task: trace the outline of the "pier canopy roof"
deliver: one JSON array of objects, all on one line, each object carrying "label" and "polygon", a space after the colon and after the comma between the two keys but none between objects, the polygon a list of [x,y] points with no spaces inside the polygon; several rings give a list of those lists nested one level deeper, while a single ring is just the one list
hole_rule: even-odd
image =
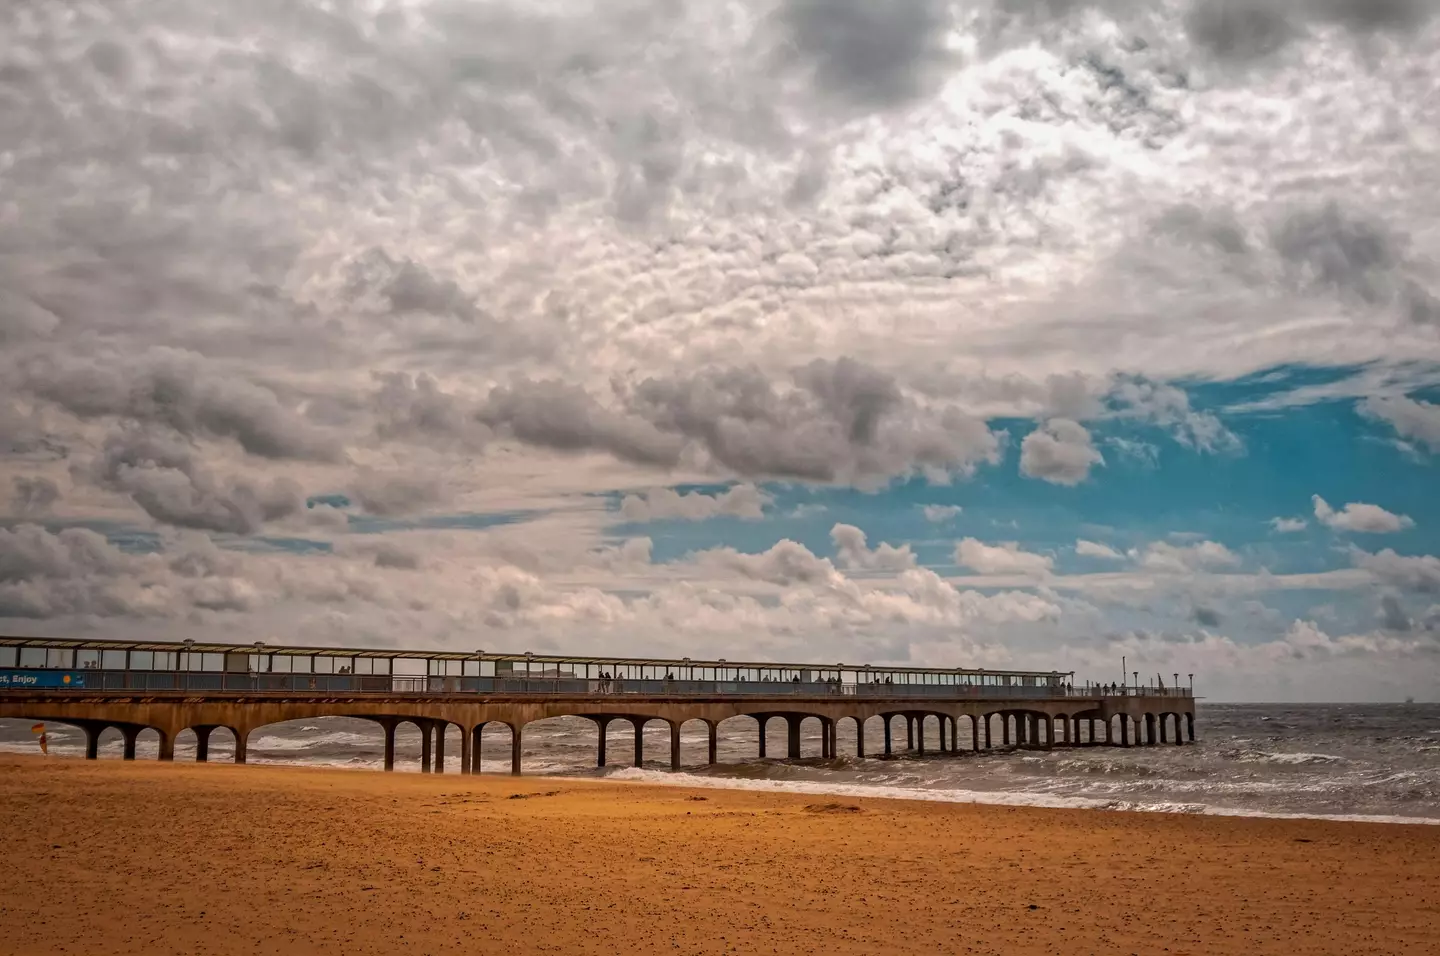
[{"label": "pier canopy roof", "polygon": [[615,657],[483,650],[404,649],[393,647],[335,647],[274,644],[263,641],[241,644],[206,641],[134,641],[0,636],[0,667],[219,670],[252,668],[259,671],[296,670],[317,671],[315,663],[348,667],[351,672],[392,673],[419,668],[420,672],[438,676],[489,676],[512,673],[597,676],[601,671],[625,676],[656,676],[673,673],[686,678],[724,676],[745,680],[834,679],[860,683],[888,678],[897,683],[1054,683],[1073,676],[1073,671],[1038,671],[900,666],[885,664],[814,663],[622,656]]}]

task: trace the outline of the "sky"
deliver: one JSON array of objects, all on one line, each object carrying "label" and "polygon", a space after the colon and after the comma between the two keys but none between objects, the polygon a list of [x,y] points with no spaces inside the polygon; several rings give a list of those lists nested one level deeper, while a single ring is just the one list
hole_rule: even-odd
[{"label": "sky", "polygon": [[437,0],[13,0],[0,6],[0,633],[1075,671],[1077,681],[1178,674],[1211,700],[1440,700],[1440,5],[1422,0]]}]

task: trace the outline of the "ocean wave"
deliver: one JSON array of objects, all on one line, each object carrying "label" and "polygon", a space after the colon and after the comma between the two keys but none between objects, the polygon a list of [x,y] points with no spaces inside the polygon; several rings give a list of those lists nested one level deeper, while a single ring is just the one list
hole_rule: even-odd
[{"label": "ocean wave", "polygon": [[1221,757],[1243,763],[1260,763],[1293,766],[1320,765],[1329,765],[1347,763],[1346,757],[1317,753],[1290,753],[1253,750],[1231,750],[1221,752]]}]

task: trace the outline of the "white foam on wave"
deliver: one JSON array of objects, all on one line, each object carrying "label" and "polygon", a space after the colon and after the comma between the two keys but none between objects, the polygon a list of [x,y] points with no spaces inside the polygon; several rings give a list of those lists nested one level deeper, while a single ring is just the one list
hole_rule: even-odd
[{"label": "white foam on wave", "polygon": [[1272,752],[1253,750],[1244,750],[1222,755],[1240,762],[1298,766],[1339,764],[1348,762],[1344,757],[1326,754],[1298,752],[1294,753]]},{"label": "white foam on wave", "polygon": [[1429,818],[1383,815],[1270,812],[1218,807],[1199,803],[1121,801],[1018,791],[978,791],[958,789],[928,789],[858,784],[834,784],[815,781],[783,781],[708,777],[689,774],[628,768],[606,775],[606,781],[631,782],[678,787],[780,792],[860,798],[913,800],[937,802],[1064,809],[1086,809],[1141,812],[1181,813],[1222,816],[1422,825],[1440,825],[1440,818]]}]

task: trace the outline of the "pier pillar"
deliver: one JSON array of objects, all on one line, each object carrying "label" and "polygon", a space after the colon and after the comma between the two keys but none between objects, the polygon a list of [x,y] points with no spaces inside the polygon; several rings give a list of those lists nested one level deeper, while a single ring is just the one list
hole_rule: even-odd
[{"label": "pier pillar", "polygon": [[1130,739],[1129,728],[1130,718],[1126,715],[1121,715],[1120,720],[1120,746],[1129,748],[1130,744]]},{"label": "pier pillar", "polygon": [[1189,742],[1194,743],[1195,741],[1195,729],[1194,712],[1186,714],[1187,725]]},{"label": "pier pillar", "polygon": [[854,720],[856,727],[856,752],[857,758],[863,759],[865,756],[865,720],[857,716]]},{"label": "pier pillar", "polygon": [[992,715],[988,714],[984,716],[984,745],[986,749],[992,749]]},{"label": "pier pillar", "polygon": [[99,739],[105,728],[105,725],[87,725],[83,728],[86,736],[85,760],[94,760],[98,759],[98,749]]},{"label": "pier pillar", "polygon": [[123,737],[123,760],[134,760],[136,751],[136,741],[140,728],[133,726],[121,726],[121,730]]},{"label": "pier pillar", "polygon": [[670,768],[672,772],[678,772],[681,768],[681,754],[680,750],[681,740],[680,732],[681,728],[680,722],[670,721]]},{"label": "pier pillar", "polygon": [[[1093,746],[1096,742],[1096,722],[1093,717],[1088,719],[1088,727],[1089,743]],[[1109,742],[1107,738],[1107,743]]]},{"label": "pier pillar", "polygon": [[608,724],[612,718],[606,717],[594,719],[598,729],[597,758],[597,768],[604,768],[606,764]]},{"label": "pier pillar", "polygon": [[198,764],[208,762],[208,747],[211,734],[215,728],[209,725],[201,725],[193,728],[196,738],[196,750],[195,759]]},{"label": "pier pillar", "polygon": [[892,755],[892,738],[891,715],[883,715],[884,727],[884,754],[888,757]]},{"label": "pier pillar", "polygon": [[384,757],[383,770],[392,772],[394,768],[396,721],[383,721],[382,726],[384,734]]},{"label": "pier pillar", "polygon": [[1158,731],[1160,743],[1168,743],[1168,722],[1166,713],[1158,716]]},{"label": "pier pillar", "polygon": [[418,725],[421,733],[421,748],[420,769],[422,773],[430,773],[432,757],[432,727],[428,721],[420,721]]},{"label": "pier pillar", "polygon": [[828,720],[822,719],[821,723],[822,739],[822,759],[833,759],[832,723]]},{"label": "pier pillar", "polygon": [[174,735],[163,731],[157,731],[159,734],[159,745],[158,760],[166,762],[171,762],[174,758]]},{"label": "pier pillar", "polygon": [[759,759],[765,759],[767,755],[767,736],[768,722],[770,715],[760,715],[756,717],[759,725],[758,744],[758,755]]},{"label": "pier pillar", "polygon": [[1177,713],[1173,715],[1174,720],[1174,745],[1183,745],[1183,737],[1181,725],[1181,715]]},{"label": "pier pillar", "polygon": [[644,764],[644,728],[647,720],[643,718],[631,718],[634,729],[634,766],[641,769]]},{"label": "pier pillar", "polygon": [[972,752],[978,752],[981,748],[980,723],[980,716],[972,714],[971,716],[972,722]]},{"label": "pier pillar", "polygon": [[959,752],[960,748],[958,734],[958,717],[950,717],[951,735],[951,752]]},{"label": "pier pillar", "polygon": [[1153,746],[1156,742],[1156,724],[1155,715],[1147,713],[1145,716],[1146,734],[1145,742],[1147,746]]},{"label": "pier pillar", "polygon": [[712,721],[707,721],[708,737],[708,764],[714,766],[717,762],[718,738],[718,722]]},{"label": "pier pillar", "polygon": [[435,721],[432,726],[434,735],[434,773],[445,773],[445,746],[448,727],[448,721]]},{"label": "pier pillar", "polygon": [[915,738],[914,749],[918,748],[917,752],[921,754],[925,753],[925,718],[923,715],[917,718],[911,718],[915,731]]},{"label": "pier pillar", "polygon": [[234,763],[241,766],[247,762],[248,737],[249,729],[237,727],[232,727],[231,729],[235,739],[235,748]]},{"label": "pier pillar", "polygon": [[905,716],[907,731],[907,751],[913,751],[916,745],[915,736],[914,716],[906,714]]},{"label": "pier pillar", "polygon": [[1002,745],[1007,747],[1011,744],[1010,721],[1009,713],[1003,712],[1000,715],[1001,721],[1002,741]]},{"label": "pier pillar", "polygon": [[790,715],[786,715],[787,729],[788,759],[799,759],[801,755],[800,732],[802,718]]},{"label": "pier pillar", "polygon": [[471,730],[472,739],[472,766],[474,775],[482,773],[483,764],[482,751],[484,721]]},{"label": "pier pillar", "polygon": [[462,724],[460,739],[461,746],[460,763],[460,773],[464,775],[468,775],[472,773],[472,760],[471,753],[472,749],[471,736],[467,730]]},{"label": "pier pillar", "polygon": [[512,735],[511,758],[511,775],[516,776],[521,776],[522,736],[523,725],[511,725]]}]

